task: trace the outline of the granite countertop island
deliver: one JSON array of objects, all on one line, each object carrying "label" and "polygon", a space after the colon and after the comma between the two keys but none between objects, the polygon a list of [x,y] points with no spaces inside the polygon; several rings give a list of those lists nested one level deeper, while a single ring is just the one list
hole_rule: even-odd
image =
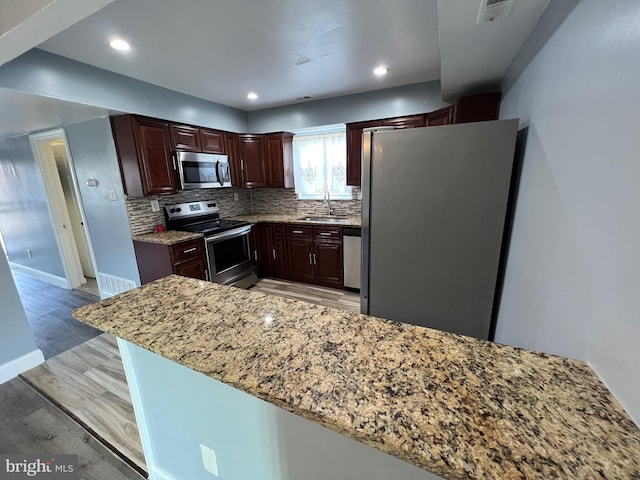
[{"label": "granite countertop island", "polygon": [[75,318],[268,402],[440,476],[453,479],[566,478],[640,478],[640,431],[586,363],[297,301],[173,275],[73,312]]}]

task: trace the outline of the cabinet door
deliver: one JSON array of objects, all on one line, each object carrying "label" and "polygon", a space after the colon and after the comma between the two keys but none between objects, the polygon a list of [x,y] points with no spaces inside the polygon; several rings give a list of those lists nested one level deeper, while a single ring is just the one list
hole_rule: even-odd
[{"label": "cabinet door", "polygon": [[266,168],[266,172],[267,176],[266,183],[268,187],[293,188],[293,159],[292,144],[293,134],[287,132],[270,134],[265,136]]},{"label": "cabinet door", "polygon": [[431,112],[426,115],[426,126],[432,126],[447,125],[452,123],[452,112],[453,110],[451,106],[448,106],[435,111]]},{"label": "cabinet door", "polygon": [[315,242],[314,246],[315,278],[317,282],[325,285],[342,287],[343,283],[343,258],[342,245],[339,243],[327,243]]},{"label": "cabinet door", "polygon": [[178,275],[199,279],[206,280],[206,267],[205,262],[203,257],[193,259],[178,263],[174,265],[174,273]]},{"label": "cabinet door", "polygon": [[425,127],[425,116],[422,114],[416,115],[400,117],[396,117],[382,120],[382,126],[392,126],[396,129],[413,128]]},{"label": "cabinet door", "polygon": [[134,126],[140,167],[142,172],[144,195],[151,195],[172,194],[177,192],[177,180],[174,167],[171,149],[169,123],[151,120],[135,117]]},{"label": "cabinet door", "polygon": [[453,113],[453,124],[495,120],[499,119],[499,110],[501,98],[501,92],[485,94],[459,97],[455,103]]},{"label": "cabinet door", "polygon": [[256,264],[256,271],[258,275],[262,277],[267,275],[270,270],[271,238],[269,225],[265,224],[256,224],[251,227],[250,241],[251,255]]},{"label": "cabinet door", "polygon": [[233,187],[244,187],[241,172],[238,148],[237,136],[235,133],[225,132],[225,144],[230,168],[231,182]]},{"label": "cabinet door", "polygon": [[272,237],[271,242],[271,250],[272,257],[270,269],[270,274],[279,278],[288,278],[288,272],[289,274],[287,256],[288,255],[287,248],[287,244],[285,238]]},{"label": "cabinet door", "polygon": [[243,186],[250,188],[266,186],[266,177],[264,161],[263,135],[246,135],[237,135],[238,141],[240,162]]},{"label": "cabinet door", "polygon": [[200,129],[200,136],[201,150],[202,152],[218,154],[224,154],[227,152],[225,142],[225,137],[223,132],[214,130],[204,129]]},{"label": "cabinet door", "polygon": [[380,121],[370,121],[346,124],[346,139],[347,157],[346,180],[347,185],[356,186],[361,186],[361,178],[362,132],[364,128],[374,127],[382,125]]},{"label": "cabinet door", "polygon": [[291,239],[287,239],[287,250],[289,269],[289,277],[294,280],[301,281],[310,282],[314,281],[313,255],[313,244],[310,240]]},{"label": "cabinet door", "polygon": [[172,145],[175,150],[188,151],[192,151],[197,152],[201,150],[200,141],[198,133],[199,129],[198,128],[184,125],[179,125],[171,124],[170,128],[171,132]]}]

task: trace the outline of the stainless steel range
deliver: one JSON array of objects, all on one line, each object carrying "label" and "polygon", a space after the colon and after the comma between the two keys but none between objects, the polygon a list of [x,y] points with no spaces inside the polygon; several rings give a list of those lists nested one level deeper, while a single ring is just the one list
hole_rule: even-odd
[{"label": "stainless steel range", "polygon": [[257,276],[255,272],[255,262],[251,257],[249,240],[251,228],[251,224],[247,222],[220,219],[218,204],[213,200],[168,205],[164,207],[165,220],[168,229],[204,233],[208,268],[207,279],[213,282],[244,288],[248,288],[257,282]]}]

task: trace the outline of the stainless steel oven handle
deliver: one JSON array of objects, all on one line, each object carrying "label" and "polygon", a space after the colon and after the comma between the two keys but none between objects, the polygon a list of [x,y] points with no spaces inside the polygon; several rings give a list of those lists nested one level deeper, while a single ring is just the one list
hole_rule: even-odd
[{"label": "stainless steel oven handle", "polygon": [[251,225],[245,226],[226,231],[213,235],[206,237],[205,240],[208,243],[216,243],[226,239],[242,236],[248,234],[251,230]]}]

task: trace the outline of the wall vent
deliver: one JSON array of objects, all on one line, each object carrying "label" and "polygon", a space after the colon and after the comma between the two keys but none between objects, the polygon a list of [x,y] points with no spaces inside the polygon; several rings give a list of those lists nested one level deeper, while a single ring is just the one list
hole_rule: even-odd
[{"label": "wall vent", "polygon": [[101,299],[104,299],[137,287],[136,283],[127,279],[101,273],[97,273],[97,281]]},{"label": "wall vent", "polygon": [[482,0],[476,24],[491,22],[498,18],[507,16],[511,14],[513,8],[514,0]]}]

